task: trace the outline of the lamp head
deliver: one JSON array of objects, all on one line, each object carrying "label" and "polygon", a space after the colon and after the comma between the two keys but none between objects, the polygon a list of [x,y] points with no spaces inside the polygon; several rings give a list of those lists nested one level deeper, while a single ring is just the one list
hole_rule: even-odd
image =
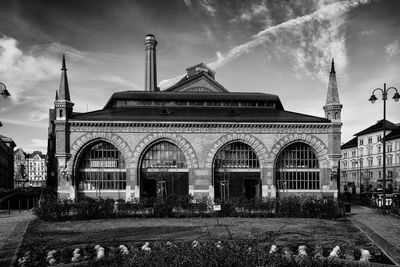
[{"label": "lamp head", "polygon": [[393,97],[393,99],[397,102],[398,102],[400,98],[400,94],[397,92],[396,92]]},{"label": "lamp head", "polygon": [[369,100],[373,105],[377,99],[377,98],[374,94],[372,95],[371,96]]},{"label": "lamp head", "polygon": [[10,95],[10,94],[6,88],[1,92],[1,94],[5,99],[9,97]]}]

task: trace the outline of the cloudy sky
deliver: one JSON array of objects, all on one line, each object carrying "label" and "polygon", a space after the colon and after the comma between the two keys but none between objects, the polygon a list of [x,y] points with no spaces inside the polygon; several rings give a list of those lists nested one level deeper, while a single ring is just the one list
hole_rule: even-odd
[{"label": "cloudy sky", "polygon": [[[5,83],[12,96],[9,100],[0,99],[0,119],[3,123],[0,134],[12,137],[18,146],[27,151],[46,150],[48,111],[54,104],[55,93],[59,85],[62,52],[66,54],[71,97],[75,105],[73,110],[83,112],[102,108],[113,92],[127,90],[142,90],[144,82],[144,38],[147,33],[154,33],[159,43],[157,47],[158,81],[161,89],[171,84],[184,73],[187,67],[204,62],[216,71],[216,79],[230,91],[260,92],[278,94],[286,110],[324,117],[323,107],[325,103],[331,58],[335,58],[340,98],[344,106],[342,114],[343,128],[342,142],[349,141],[353,134],[367,127],[382,118],[382,101],[372,104],[367,101],[373,89],[387,83],[400,89],[400,0],[357,0],[349,1],[327,0],[256,0],[252,1],[236,0],[140,0],[136,1],[118,0],[48,0],[0,0],[0,82]],[[400,124],[400,104],[390,100],[387,106],[389,120]]]}]

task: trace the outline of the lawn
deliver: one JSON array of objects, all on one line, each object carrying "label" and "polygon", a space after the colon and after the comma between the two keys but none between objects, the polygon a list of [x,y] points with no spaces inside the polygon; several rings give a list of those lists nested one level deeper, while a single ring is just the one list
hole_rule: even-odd
[{"label": "lawn", "polygon": [[318,244],[324,248],[328,249],[339,245],[342,249],[358,247],[380,253],[380,250],[347,219],[330,220],[293,218],[218,218],[208,218],[162,219],[158,218],[146,219],[123,218],[119,219],[107,219],[60,222],[48,222],[37,220],[31,221],[22,243],[21,254],[33,248],[47,250],[86,245],[94,245],[98,244],[110,246],[118,246],[119,244],[152,242],[153,241],[177,241],[210,240],[247,239],[265,238],[280,247],[295,247],[303,244],[310,247]]}]

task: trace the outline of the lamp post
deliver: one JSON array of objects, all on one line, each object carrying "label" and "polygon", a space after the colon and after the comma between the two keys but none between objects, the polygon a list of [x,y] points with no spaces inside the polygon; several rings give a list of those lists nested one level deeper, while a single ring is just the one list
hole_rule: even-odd
[{"label": "lamp post", "polygon": [[390,90],[394,90],[395,92],[393,98],[397,103],[400,99],[400,95],[395,87],[392,87],[386,88],[386,83],[384,83],[384,87],[383,89],[379,88],[374,89],[371,96],[369,100],[373,105],[378,98],[375,95],[375,91],[381,91],[382,95],[383,105],[383,136],[382,140],[383,148],[383,175],[382,179],[383,189],[383,213],[385,216],[386,212],[386,137],[385,139],[386,131],[386,105],[387,95]]}]

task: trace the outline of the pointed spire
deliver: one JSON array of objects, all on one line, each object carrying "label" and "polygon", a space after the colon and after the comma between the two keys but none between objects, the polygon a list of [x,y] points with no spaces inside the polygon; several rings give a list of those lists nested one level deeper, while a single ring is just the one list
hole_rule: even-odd
[{"label": "pointed spire", "polygon": [[338,90],[336,78],[336,74],[334,66],[334,59],[332,58],[331,68],[329,81],[328,88],[327,96],[326,101],[326,105],[333,104],[340,104]]},{"label": "pointed spire", "polygon": [[58,100],[58,91],[56,90],[55,100]]},{"label": "pointed spire", "polygon": [[62,66],[62,71],[61,75],[60,84],[58,95],[58,99],[61,100],[66,100],[70,101],[69,87],[68,84],[67,71],[65,61],[65,56],[63,53]]},{"label": "pointed spire", "polygon": [[331,72],[329,73],[335,73],[334,62],[334,58],[332,58],[331,68]]}]

